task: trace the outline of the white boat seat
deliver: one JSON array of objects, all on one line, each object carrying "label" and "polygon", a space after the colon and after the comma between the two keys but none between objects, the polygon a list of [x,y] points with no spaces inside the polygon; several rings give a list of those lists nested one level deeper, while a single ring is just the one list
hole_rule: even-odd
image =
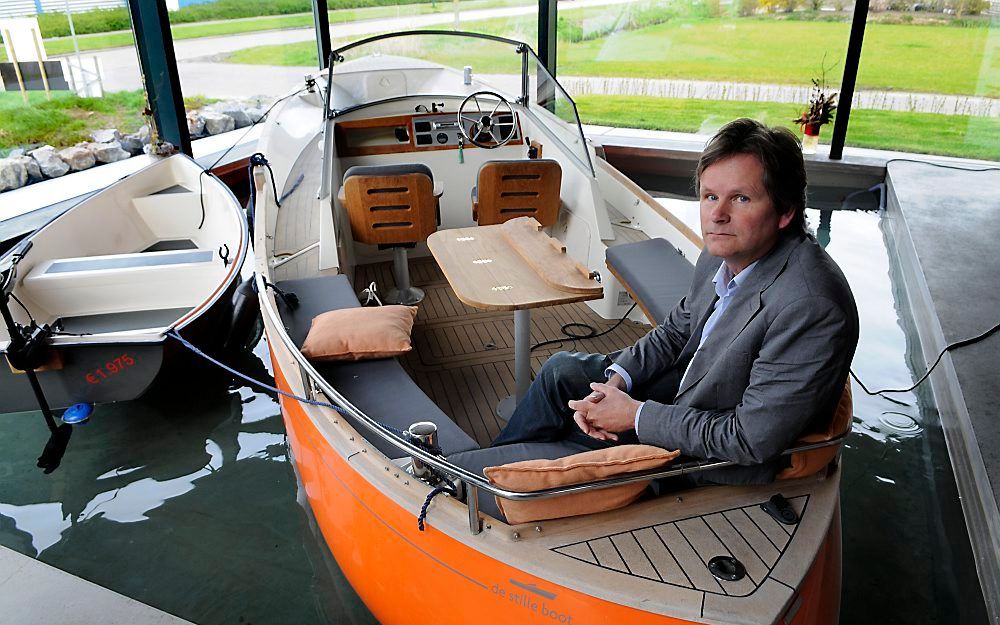
[{"label": "white boat seat", "polygon": [[667,240],[655,238],[649,240],[609,247],[606,252],[606,264],[611,272],[634,299],[650,321],[654,323],[662,322],[673,308],[688,293],[695,268]]},{"label": "white boat seat", "polygon": [[57,259],[41,262],[24,278],[22,285],[27,296],[55,317],[74,317],[147,310],[172,309],[197,306],[213,292],[226,271],[224,264],[213,250],[178,250]]}]

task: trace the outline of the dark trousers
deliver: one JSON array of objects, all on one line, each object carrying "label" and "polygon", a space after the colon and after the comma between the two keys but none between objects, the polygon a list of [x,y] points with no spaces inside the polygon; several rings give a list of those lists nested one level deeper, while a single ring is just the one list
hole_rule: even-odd
[{"label": "dark trousers", "polygon": [[[572,419],[573,411],[568,408],[568,401],[582,399],[592,392],[589,386],[591,382],[605,382],[604,372],[612,362],[612,355],[560,352],[549,358],[531,384],[525,397],[515,410],[508,423],[493,442],[493,446],[527,442],[543,442],[570,441],[579,443],[591,449],[597,449],[617,444],[634,444],[639,442],[634,429],[619,433],[619,442],[607,442],[594,439],[584,434]],[[649,399],[669,403],[674,399],[681,378],[675,369],[670,369],[645,388],[633,388],[629,395],[641,401]]]}]

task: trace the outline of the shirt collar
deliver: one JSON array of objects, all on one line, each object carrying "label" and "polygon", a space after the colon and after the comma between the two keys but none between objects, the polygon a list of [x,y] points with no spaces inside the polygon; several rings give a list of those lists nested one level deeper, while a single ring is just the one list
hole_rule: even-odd
[{"label": "shirt collar", "polygon": [[753,262],[738,274],[734,277],[724,260],[713,278],[717,295],[721,298],[734,292],[741,285],[745,282],[752,271],[759,261]]}]

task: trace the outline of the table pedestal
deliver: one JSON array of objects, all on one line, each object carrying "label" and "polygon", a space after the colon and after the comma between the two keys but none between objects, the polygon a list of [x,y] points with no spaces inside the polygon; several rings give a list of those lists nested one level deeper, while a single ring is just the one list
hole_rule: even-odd
[{"label": "table pedestal", "polygon": [[509,420],[517,405],[525,397],[531,382],[530,348],[531,336],[530,309],[514,310],[515,394],[505,398],[498,403],[496,410],[497,415],[505,420]]}]

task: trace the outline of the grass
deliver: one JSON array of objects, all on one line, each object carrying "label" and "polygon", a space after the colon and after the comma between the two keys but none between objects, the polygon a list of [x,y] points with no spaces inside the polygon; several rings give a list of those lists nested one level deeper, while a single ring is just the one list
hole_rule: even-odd
[{"label": "grass", "polygon": [[[15,147],[48,144],[59,148],[71,146],[82,141],[90,141],[90,131],[106,128],[116,128],[124,134],[137,131],[145,122],[142,112],[145,107],[145,100],[142,91],[108,93],[102,98],[83,98],[64,92],[53,93],[53,99],[49,102],[43,93],[29,92],[29,103],[25,105],[19,93],[0,92],[0,150],[5,151]],[[185,105],[189,108],[197,108],[211,101],[203,97],[185,98]]]},{"label": "grass", "polygon": [[[237,19],[221,21],[176,24],[170,27],[174,40],[180,40],[274,30],[314,27],[312,13],[298,14]],[[452,12],[455,4],[446,0],[433,4],[428,3],[411,5],[385,6],[335,10],[328,12],[331,25],[356,21],[389,18],[405,15],[420,15]],[[132,46],[135,40],[131,31],[114,32],[78,36],[78,42],[81,52],[120,47]],[[464,0],[458,4],[461,11],[511,6],[530,3],[530,0]],[[50,57],[73,53],[75,49],[71,38],[61,37],[43,40],[46,52]],[[8,60],[5,49],[0,44],[0,62]],[[305,65],[315,65],[315,59],[311,58]]]},{"label": "grass", "polygon": [[[992,160],[1000,160],[1000,119],[938,114],[889,111],[852,110],[847,145],[861,147]],[[616,96],[612,97],[587,95],[576,98],[580,117],[584,123],[610,126],[710,134],[730,120],[744,116],[756,118],[768,124],[786,126],[798,134],[799,128],[790,121],[799,113],[799,107],[793,104],[757,102],[727,102],[706,100]],[[821,143],[829,143],[832,127],[827,126],[821,135]]]},{"label": "grass", "polygon": [[[801,85],[818,73],[823,58],[844,59],[850,24],[750,18],[736,19],[690,19],[678,20],[577,43],[559,42],[559,74],[574,76],[608,76],[752,82]],[[1000,73],[983,60],[991,29],[891,24],[869,24],[857,88],[1000,97]],[[250,48],[233,53],[227,60],[233,63],[307,65],[303,60],[312,43]],[[521,20],[489,20],[465,23],[462,28],[482,32],[526,33],[528,40],[533,40],[534,15]],[[484,73],[498,72],[498,59],[463,52],[463,62]],[[456,50],[429,50],[421,56],[430,60],[454,60]],[[581,20],[583,10],[563,11],[562,16]],[[832,72],[831,81],[837,84],[842,67],[838,65]]]}]

